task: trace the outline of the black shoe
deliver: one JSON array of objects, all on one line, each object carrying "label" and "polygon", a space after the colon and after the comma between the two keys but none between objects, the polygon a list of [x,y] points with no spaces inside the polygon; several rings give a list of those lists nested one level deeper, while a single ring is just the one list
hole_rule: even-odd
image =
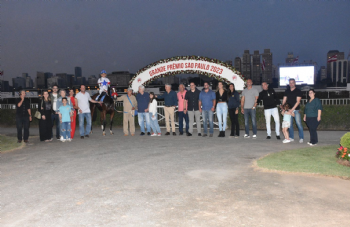
[{"label": "black shoe", "polygon": [[173,132],[173,136],[176,136],[176,132]]},{"label": "black shoe", "polygon": [[18,140],[17,143],[22,143],[22,140]]},{"label": "black shoe", "polygon": [[152,134],[149,132],[147,132],[147,135],[150,136]]},{"label": "black shoe", "polygon": [[85,137],[89,138],[89,135],[85,135]]},{"label": "black shoe", "polygon": [[208,134],[203,134],[202,138],[203,137],[206,137],[207,135]]},{"label": "black shoe", "polygon": [[180,132],[179,135],[183,135],[183,132]]},{"label": "black shoe", "polygon": [[190,133],[185,134],[188,136],[192,136],[192,134]]},{"label": "black shoe", "polygon": [[225,130],[224,132],[223,130],[222,135],[221,137],[225,137]]},{"label": "black shoe", "polygon": [[84,139],[84,136],[79,137],[82,139]]},{"label": "black shoe", "polygon": [[267,139],[271,139],[271,136],[267,136],[266,140]]},{"label": "black shoe", "polygon": [[221,130],[218,136],[218,137],[222,137],[222,132]]},{"label": "black shoe", "polygon": [[165,136],[166,135],[170,135],[170,132],[166,132]]},{"label": "black shoe", "polygon": [[198,136],[201,136],[201,133],[198,133]]},{"label": "black shoe", "polygon": [[280,140],[280,136],[276,136],[277,139]]},{"label": "black shoe", "polygon": [[142,131],[140,135],[141,136],[145,135],[144,131],[143,133]]}]

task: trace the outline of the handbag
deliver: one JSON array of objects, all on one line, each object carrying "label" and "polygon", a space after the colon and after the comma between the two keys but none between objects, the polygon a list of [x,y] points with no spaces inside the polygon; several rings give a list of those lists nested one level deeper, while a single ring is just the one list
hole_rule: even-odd
[{"label": "handbag", "polygon": [[[41,114],[39,110],[37,110],[34,115],[34,117],[40,120],[42,118]],[[41,107],[43,106],[43,102],[42,100]]]},{"label": "handbag", "polygon": [[[134,115],[132,116],[137,116],[138,115],[138,111],[135,109],[134,111]],[[128,99],[132,106],[133,107],[134,107],[128,95],[127,94]]]}]

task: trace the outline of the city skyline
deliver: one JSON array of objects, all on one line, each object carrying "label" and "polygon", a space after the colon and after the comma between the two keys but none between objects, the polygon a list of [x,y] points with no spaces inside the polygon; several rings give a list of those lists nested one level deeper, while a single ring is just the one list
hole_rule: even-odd
[{"label": "city skyline", "polygon": [[98,75],[101,70],[114,71],[127,71],[134,73],[145,66],[161,59],[176,56],[197,55],[226,61],[241,57],[245,50],[259,50],[261,54],[264,49],[270,49],[273,54],[273,65],[282,64],[290,51],[295,56],[299,56],[299,62],[311,60],[318,63],[318,68],[327,65],[326,56],[329,50],[339,50],[347,55],[350,45],[347,39],[350,35],[350,28],[346,29],[350,16],[348,12],[350,2],[281,2],[271,1],[255,2],[199,1],[195,2],[181,1],[151,1],[146,3],[142,1],[124,1],[112,2],[108,1],[90,2],[69,1],[65,2],[8,2],[1,3],[2,20],[1,25],[2,29],[1,46],[1,68],[4,72],[3,79],[8,81],[27,72],[34,80],[37,71],[43,72],[75,74],[74,67],[79,66],[83,69],[83,76],[87,78],[91,75]]}]

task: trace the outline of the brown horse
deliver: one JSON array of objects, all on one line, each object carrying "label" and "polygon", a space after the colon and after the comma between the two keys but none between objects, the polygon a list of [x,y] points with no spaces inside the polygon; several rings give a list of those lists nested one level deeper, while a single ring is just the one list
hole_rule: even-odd
[{"label": "brown horse", "polygon": [[[103,132],[103,136],[107,135],[106,134],[105,132],[106,122],[106,115],[109,114],[110,114],[110,133],[111,135],[115,133],[112,132],[112,127],[115,108],[115,101],[117,97],[117,95],[116,88],[114,87],[111,88],[113,97],[107,94],[104,99],[102,104],[96,103],[90,103],[91,115],[92,117],[96,108],[100,110],[100,117],[101,127]],[[94,100],[96,100],[96,98],[99,94],[98,93],[92,96],[93,101]],[[92,132],[92,126],[91,128],[91,134]]]}]

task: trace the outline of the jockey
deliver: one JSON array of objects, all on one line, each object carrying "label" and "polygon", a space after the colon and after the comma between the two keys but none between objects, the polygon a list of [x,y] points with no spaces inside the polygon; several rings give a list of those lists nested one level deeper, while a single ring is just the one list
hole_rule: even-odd
[{"label": "jockey", "polygon": [[110,85],[110,81],[107,77],[106,78],[107,74],[105,70],[102,70],[101,73],[101,78],[98,79],[99,90],[99,94],[96,98],[96,101],[102,101],[103,103],[104,98],[108,92],[108,88]]}]

